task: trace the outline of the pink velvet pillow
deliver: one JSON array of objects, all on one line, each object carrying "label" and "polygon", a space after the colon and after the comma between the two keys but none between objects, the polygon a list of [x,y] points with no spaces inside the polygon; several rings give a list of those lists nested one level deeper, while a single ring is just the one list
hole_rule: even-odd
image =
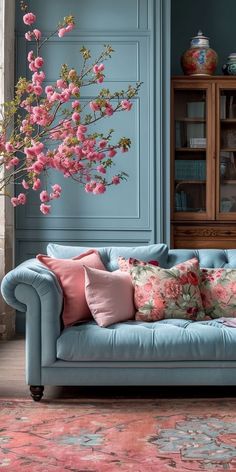
[{"label": "pink velvet pillow", "polygon": [[39,254],[37,258],[41,263],[45,264],[48,268],[54,272],[58,279],[63,291],[64,299],[64,304],[62,317],[65,328],[78,322],[86,321],[92,317],[85,297],[85,289],[84,285],[85,279],[83,266],[86,265],[103,271],[107,271],[102,262],[98,251],[92,249],[72,259],[58,259],[48,256]]},{"label": "pink velvet pillow", "polygon": [[85,266],[85,294],[88,305],[95,320],[99,326],[104,327],[108,326],[114,323],[125,321],[134,318],[135,310],[133,299],[133,294],[134,292],[132,282],[129,274],[118,270],[113,272],[107,272],[88,267]]}]

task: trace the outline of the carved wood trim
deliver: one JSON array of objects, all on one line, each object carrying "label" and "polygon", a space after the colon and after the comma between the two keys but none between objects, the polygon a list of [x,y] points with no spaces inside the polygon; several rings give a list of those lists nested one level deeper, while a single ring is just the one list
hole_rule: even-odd
[{"label": "carved wood trim", "polygon": [[236,239],[236,226],[232,227],[233,226],[221,227],[201,227],[193,226],[195,227],[179,226],[174,226],[174,238],[190,238],[194,239],[199,238],[205,238],[209,239],[214,238],[223,239],[221,238],[232,239]]}]

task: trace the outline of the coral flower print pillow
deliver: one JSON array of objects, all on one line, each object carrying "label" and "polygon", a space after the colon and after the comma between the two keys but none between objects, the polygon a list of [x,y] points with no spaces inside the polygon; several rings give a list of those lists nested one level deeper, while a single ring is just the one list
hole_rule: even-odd
[{"label": "coral flower print pillow", "polygon": [[149,321],[154,321],[166,318],[179,318],[195,320],[204,319],[205,315],[202,304],[201,294],[199,288],[199,264],[197,259],[195,258],[175,266],[169,269],[165,269],[148,264],[142,265],[135,264],[130,268],[130,272],[134,286],[134,300],[137,311],[135,316],[136,320]]},{"label": "coral flower print pillow", "polygon": [[204,309],[206,314],[212,318],[227,317],[236,317],[236,269],[201,269],[201,281],[200,290]]}]

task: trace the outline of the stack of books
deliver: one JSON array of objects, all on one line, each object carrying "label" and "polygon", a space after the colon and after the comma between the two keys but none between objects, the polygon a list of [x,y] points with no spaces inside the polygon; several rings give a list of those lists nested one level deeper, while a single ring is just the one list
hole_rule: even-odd
[{"label": "stack of books", "polygon": [[187,194],[183,191],[179,192],[176,192],[175,195],[175,210],[178,211],[187,211]]},{"label": "stack of books", "polygon": [[178,180],[197,180],[201,181],[206,179],[206,161],[204,160],[184,160],[180,159],[182,160],[176,160],[175,163],[175,179]]},{"label": "stack of books", "polygon": [[190,138],[189,140],[189,144],[191,148],[206,148],[206,138]]}]

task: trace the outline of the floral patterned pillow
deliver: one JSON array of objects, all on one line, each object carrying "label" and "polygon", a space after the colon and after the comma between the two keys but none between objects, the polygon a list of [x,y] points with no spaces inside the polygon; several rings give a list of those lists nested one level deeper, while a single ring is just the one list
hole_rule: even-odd
[{"label": "floral patterned pillow", "polygon": [[227,317],[236,317],[236,269],[202,269],[200,279],[201,280],[200,289],[203,306],[206,314],[212,318]]},{"label": "floral patterned pillow", "polygon": [[169,269],[160,268],[147,263],[146,265],[134,263],[130,269],[131,276],[134,287],[134,300],[137,311],[135,316],[136,320],[149,321],[154,321],[166,318],[179,318],[195,320],[199,320],[205,318],[199,286],[199,264],[197,259],[195,258],[177,265]]},{"label": "floral patterned pillow", "polygon": [[133,258],[125,259],[124,257],[120,256],[119,258],[118,256],[118,261],[119,269],[122,271],[126,272],[130,270],[133,266],[138,265],[145,265],[149,264],[157,266],[159,266],[159,262],[154,260],[151,260],[147,262],[138,260],[138,259]]}]

